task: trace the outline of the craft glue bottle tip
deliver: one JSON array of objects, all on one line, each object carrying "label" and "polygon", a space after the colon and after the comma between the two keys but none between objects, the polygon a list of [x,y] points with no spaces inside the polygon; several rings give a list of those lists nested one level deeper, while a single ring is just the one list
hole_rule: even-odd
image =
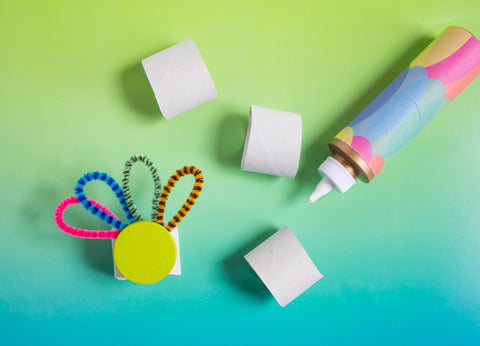
[{"label": "craft glue bottle tip", "polygon": [[333,189],[334,185],[334,184],[328,177],[324,177],[316,187],[314,191],[310,196],[309,199],[309,203],[313,203],[320,198],[325,195]]},{"label": "craft glue bottle tip", "polygon": [[337,154],[333,157],[328,157],[320,166],[318,170],[323,177],[319,184],[316,187],[314,191],[309,198],[309,203],[313,203],[321,197],[325,195],[335,187],[342,193],[346,191],[355,184],[356,174],[353,167],[348,161],[348,160]]}]

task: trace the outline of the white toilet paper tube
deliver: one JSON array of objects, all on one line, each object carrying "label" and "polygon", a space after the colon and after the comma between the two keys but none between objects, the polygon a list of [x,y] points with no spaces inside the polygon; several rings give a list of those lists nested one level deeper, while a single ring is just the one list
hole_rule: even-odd
[{"label": "white toilet paper tube", "polygon": [[[171,234],[174,239],[176,247],[177,253],[176,260],[174,265],[169,275],[173,275],[177,276],[181,275],[180,248],[178,230],[176,226],[173,230],[172,228]],[[126,280],[126,279],[120,272],[116,266],[114,261],[113,263],[114,273],[114,277],[118,280]],[[112,247],[112,251],[115,243],[115,239],[111,239]]]},{"label": "white toilet paper tube", "polygon": [[250,119],[245,142],[241,166],[242,170],[286,177],[294,178],[298,170],[300,158],[302,138],[302,126],[301,117],[299,114],[251,105],[250,110]]},{"label": "white toilet paper tube", "polygon": [[167,120],[177,116],[203,104],[217,98],[217,93],[214,84],[205,64],[201,57],[199,52],[192,40],[188,39],[162,51],[142,60],[142,64],[155,95],[158,104],[162,114]]},{"label": "white toilet paper tube", "polygon": [[245,259],[260,278],[281,306],[284,307],[311,286],[323,277],[311,260],[303,247],[288,226],[284,226],[278,231],[246,255]]}]

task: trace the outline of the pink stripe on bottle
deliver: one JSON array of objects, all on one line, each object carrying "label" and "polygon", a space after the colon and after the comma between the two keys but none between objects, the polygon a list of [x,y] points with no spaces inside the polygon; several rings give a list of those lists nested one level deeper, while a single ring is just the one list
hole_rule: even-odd
[{"label": "pink stripe on bottle", "polygon": [[440,80],[445,85],[447,85],[455,82],[467,75],[480,64],[480,43],[473,35],[464,45],[453,54],[441,61],[433,65],[426,67],[428,73],[428,77]]},{"label": "pink stripe on bottle", "polygon": [[459,80],[450,84],[446,86],[445,87],[445,97],[450,99],[451,100],[455,99],[476,77],[480,75],[480,64],[468,74]]}]

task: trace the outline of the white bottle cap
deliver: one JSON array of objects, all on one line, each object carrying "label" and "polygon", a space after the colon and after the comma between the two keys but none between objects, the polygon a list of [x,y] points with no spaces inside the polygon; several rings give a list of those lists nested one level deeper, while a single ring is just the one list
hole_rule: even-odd
[{"label": "white bottle cap", "polygon": [[346,192],[349,189],[355,184],[355,180],[345,167],[335,159],[332,157],[328,157],[318,168],[319,173],[324,177],[317,186],[312,194],[309,199],[309,203],[313,203],[319,198],[326,194],[335,187],[342,193]]}]

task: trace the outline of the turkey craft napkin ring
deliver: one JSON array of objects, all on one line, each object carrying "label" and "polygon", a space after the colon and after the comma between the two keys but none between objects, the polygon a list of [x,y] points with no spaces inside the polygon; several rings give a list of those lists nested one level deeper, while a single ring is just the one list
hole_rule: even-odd
[{"label": "turkey craft napkin ring", "polygon": [[[106,173],[97,171],[85,174],[78,181],[75,187],[75,196],[68,197],[57,206],[55,213],[55,221],[58,227],[67,234],[80,238],[99,239],[115,239],[113,250],[114,262],[119,271],[126,279],[139,284],[150,284],[160,281],[170,273],[176,261],[177,251],[171,232],[181,221],[191,209],[198,197],[203,187],[203,174],[196,166],[186,166],[177,170],[170,178],[162,189],[159,176],[156,168],[152,161],[143,155],[134,155],[126,162],[123,174],[122,187],[110,176]],[[130,192],[129,181],[130,172],[133,164],[138,161],[143,163],[150,169],[154,182],[154,195],[152,203],[151,221],[144,221],[134,203]],[[83,191],[87,182],[98,180],[105,182],[111,189],[119,201],[129,223],[122,222],[109,210],[98,202],[88,198]],[[113,227],[113,230],[88,230],[76,228],[66,224],[63,219],[64,211],[73,204],[80,204],[90,213]],[[180,178],[190,174],[194,175],[195,181],[192,191],[181,208],[165,226],[164,222],[164,216],[166,201],[172,189]]]}]

